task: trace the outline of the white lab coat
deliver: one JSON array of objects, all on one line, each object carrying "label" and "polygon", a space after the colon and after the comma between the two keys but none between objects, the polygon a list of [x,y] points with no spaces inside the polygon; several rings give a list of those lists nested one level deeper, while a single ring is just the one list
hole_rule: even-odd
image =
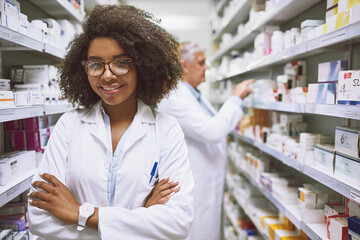
[{"label": "white lab coat", "polygon": [[[114,207],[107,207],[107,182],[109,162],[111,158],[108,154],[108,143],[105,126],[100,108],[100,102],[90,109],[70,111],[64,114],[57,123],[50,139],[43,158],[38,168],[39,173],[46,172],[54,175],[70,189],[76,200],[81,203],[89,202],[99,208],[99,223],[102,239],[110,240],[149,239],[185,239],[188,233],[193,219],[193,179],[188,159],[188,153],[183,134],[177,121],[172,117],[159,113],[154,116],[150,108],[138,100],[138,110],[135,116],[123,150],[123,156],[120,160],[116,174],[116,184],[114,202]],[[66,225],[46,211],[29,205],[29,223],[31,232],[47,239],[100,239],[97,229],[86,228],[81,232],[76,230],[77,225]],[[170,176],[170,180],[179,181],[180,191],[173,196],[165,205],[155,205],[144,209],[145,200],[153,188],[155,180],[162,179]],[[160,160],[157,171],[158,178],[149,183],[151,170],[155,161]],[[35,173],[33,180],[40,180],[39,174]]]},{"label": "white lab coat", "polygon": [[225,138],[228,133],[235,128],[243,113],[240,107],[231,101],[226,101],[218,112],[214,109],[208,101],[202,97],[202,100],[215,115],[214,117],[209,116],[185,84],[186,83],[180,82],[177,89],[170,95],[168,99],[163,99],[159,105],[158,110],[176,117],[180,124],[185,135],[185,139],[189,150],[189,159],[195,182],[194,196],[195,206],[195,215],[188,239],[195,240],[216,240],[220,239],[221,228],[221,213],[225,174],[226,168],[226,153],[224,147]]}]

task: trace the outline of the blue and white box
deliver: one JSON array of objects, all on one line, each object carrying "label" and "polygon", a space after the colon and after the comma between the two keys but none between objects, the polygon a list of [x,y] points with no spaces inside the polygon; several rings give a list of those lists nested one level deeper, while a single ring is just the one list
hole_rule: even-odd
[{"label": "blue and white box", "polygon": [[348,61],[346,60],[339,60],[337,61],[328,62],[320,63],[318,66],[318,82],[325,82],[334,81],[338,81],[339,72],[341,71],[348,70]]}]

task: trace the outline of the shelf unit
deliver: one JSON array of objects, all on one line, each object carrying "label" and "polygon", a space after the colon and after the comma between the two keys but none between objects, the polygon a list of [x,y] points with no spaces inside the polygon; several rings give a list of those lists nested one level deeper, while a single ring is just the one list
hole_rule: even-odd
[{"label": "shelf unit", "polygon": [[210,58],[210,62],[214,63],[215,62],[219,61],[221,57],[229,53],[231,50],[241,48],[245,46],[254,41],[255,37],[259,32],[267,23],[272,22],[284,22],[292,18],[299,13],[309,8],[319,2],[321,0],[304,0],[300,1],[292,0],[284,0],[277,3],[271,10],[267,12],[254,22],[253,22],[249,28],[245,30],[244,34],[240,34],[233,38],[227,46],[220,49],[213,55]]},{"label": "shelf unit", "polygon": [[14,120],[40,116],[56,114],[63,113],[69,110],[73,109],[71,104],[56,104],[52,105],[42,105],[25,107],[5,108],[0,108],[0,122],[5,122]]},{"label": "shelf unit", "polygon": [[44,48],[44,44],[43,43],[32,38],[24,35],[20,33],[8,28],[1,25],[0,26],[0,49],[1,51],[8,50],[14,50],[31,51],[35,51],[42,52]]},{"label": "shelf unit", "polygon": [[76,9],[66,0],[30,0],[31,2],[40,8],[52,17],[57,19],[61,19],[62,18],[80,22],[83,21],[84,17],[80,12]]},{"label": "shelf unit", "polygon": [[228,208],[224,208],[224,212],[227,217],[230,221],[231,225],[234,227],[235,231],[239,234],[241,230],[238,226],[237,223],[237,221],[235,217]]},{"label": "shelf unit", "polygon": [[241,3],[238,4],[237,9],[233,10],[232,15],[228,17],[227,18],[215,32],[212,37],[212,41],[216,42],[220,40],[221,36],[226,32],[232,31],[236,26],[247,18],[249,14],[249,12],[251,5],[251,1],[249,0],[241,0]]},{"label": "shelf unit", "polygon": [[347,183],[326,174],[320,171],[305,164],[301,163],[295,159],[290,158],[274,149],[263,143],[256,142],[249,138],[243,136],[235,132],[233,134],[235,138],[239,140],[247,143],[253,146],[276,159],[304,174],[332,189],[346,197],[353,200],[356,195],[360,196],[360,189]]},{"label": "shelf unit", "polygon": [[[0,51],[32,52],[46,60],[58,62],[65,57],[66,52],[51,45],[42,42],[0,25]],[[73,109],[72,105],[68,103],[61,103],[63,104],[44,105],[40,105],[24,107],[4,108],[0,108],[0,122],[5,122],[20,119],[47,115],[60,114],[66,111]],[[30,0],[34,8],[39,8],[53,18],[64,18],[78,22],[82,21],[84,18],[67,0]],[[15,179],[5,186],[0,186],[0,207],[2,206],[23,192],[30,188],[33,175],[35,171],[34,169],[21,174]],[[3,63],[8,59],[1,59],[0,64]]]},{"label": "shelf unit", "polygon": [[251,102],[247,102],[244,107],[251,108],[267,110],[287,112],[291,113],[320,115],[327,116],[345,118],[357,120],[360,120],[360,106],[349,105],[331,104],[318,104],[308,103],[304,104],[300,103],[271,102],[264,102],[255,101]]},{"label": "shelf unit", "polygon": [[[256,220],[254,215],[251,212],[249,208],[245,206],[244,201],[242,201],[240,196],[235,192],[234,191],[230,191],[232,196],[233,196],[237,203],[243,210],[252,222],[256,228],[258,233],[262,236],[262,238],[267,240],[269,239],[264,233]],[[231,187],[236,187],[234,183],[226,181],[226,184]]]},{"label": "shelf unit", "polygon": [[[306,62],[306,71],[307,83],[317,83],[318,63],[339,60],[349,60],[349,69],[360,69],[359,59],[360,47],[360,21],[359,21],[294,46],[251,61],[229,72],[220,79],[212,80],[209,84],[214,87],[222,87],[222,81],[230,81],[237,82],[247,78],[268,79],[276,79],[277,75],[283,74],[283,64],[300,59]],[[222,45],[209,59],[213,66],[218,66],[224,56],[229,56],[232,50],[237,50],[241,52],[252,51],[252,44],[255,38],[266,25],[279,25],[282,31],[295,27],[300,27],[300,23],[307,19],[325,19],[326,0],[307,1],[281,0],[277,2],[275,6],[267,11],[252,22],[245,24],[245,30],[236,36],[226,45]],[[307,115],[304,121],[316,121],[310,128],[321,133],[333,135],[334,127],[343,124],[351,128],[357,128],[360,124],[360,106],[327,104],[270,102],[246,99],[243,107]],[[351,184],[287,156],[271,146],[234,133],[235,138],[240,141],[251,145],[266,154],[292,168],[301,174],[305,175],[343,195],[347,198],[360,202],[360,187]],[[271,193],[264,189],[246,173],[237,168],[239,174],[244,176],[275,206],[280,210],[293,222],[295,226],[301,229],[312,239],[327,239],[326,232],[326,227],[322,224],[306,223],[301,220],[301,215],[295,204],[283,204],[273,197]],[[213,97],[212,103],[222,104],[224,96]],[[326,120],[327,116],[338,118],[346,118],[341,124],[339,119]],[[213,39],[214,46],[218,43]]]},{"label": "shelf unit", "polygon": [[[304,231],[310,239],[314,240],[316,239],[323,240],[327,240],[326,231],[326,225],[323,223],[306,223],[301,220],[301,215],[296,204],[283,204],[276,199],[272,195],[269,191],[258,184],[255,180],[239,167],[230,158],[229,160],[236,169],[238,173],[245,177],[251,185],[258,189],[260,193],[262,193],[267,200],[268,200],[280,211],[293,223],[295,227]],[[242,202],[239,198],[236,193],[232,193],[234,197],[237,201],[239,205],[246,209]],[[264,237],[265,235],[257,225],[258,232],[259,230]],[[250,219],[254,222],[257,222],[253,219]]]},{"label": "shelf unit", "polygon": [[20,176],[15,179],[8,184],[4,186],[0,186],[0,207],[1,207],[14,198],[23,192],[30,188],[33,175],[34,175],[35,170],[34,169],[20,175]]},{"label": "shelf unit", "polygon": [[[332,32],[325,34],[321,36],[287,49],[268,55],[249,63],[246,67],[243,68],[234,73],[230,73],[222,79],[217,81],[227,80],[226,79],[238,77],[239,76],[251,72],[266,69],[275,65],[283,64],[287,62],[301,58],[307,57],[314,56],[322,52],[327,51],[329,47],[336,48],[347,48],[349,44],[360,42],[360,22],[356,22]],[[217,59],[226,54],[228,50],[225,52],[220,52],[218,57],[215,53]],[[230,48],[232,49],[237,47],[235,46]],[[253,42],[253,39],[249,40]],[[210,60],[214,61],[215,59]]]}]

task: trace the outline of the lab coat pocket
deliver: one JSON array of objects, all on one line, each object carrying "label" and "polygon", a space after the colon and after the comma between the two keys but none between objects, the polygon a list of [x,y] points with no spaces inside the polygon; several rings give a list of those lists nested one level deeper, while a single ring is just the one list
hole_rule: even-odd
[{"label": "lab coat pocket", "polygon": [[136,196],[134,200],[135,207],[141,207],[145,206],[145,204],[150,195],[153,188],[157,182],[158,181],[158,177],[153,176],[150,182],[151,175],[148,173],[142,173],[142,174],[137,183],[137,192]]}]

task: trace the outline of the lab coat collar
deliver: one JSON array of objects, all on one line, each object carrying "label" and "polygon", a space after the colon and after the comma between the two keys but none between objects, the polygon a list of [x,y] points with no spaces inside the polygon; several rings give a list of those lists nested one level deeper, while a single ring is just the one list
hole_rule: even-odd
[{"label": "lab coat collar", "polygon": [[[137,112],[134,117],[131,129],[123,150],[124,154],[129,147],[142,137],[146,135],[147,131],[147,126],[155,124],[155,117],[153,113],[151,108],[140,100],[138,100],[137,107]],[[85,122],[97,125],[92,129],[91,134],[95,137],[99,139],[107,147],[107,141],[106,130],[103,118],[101,111],[101,101],[99,101],[85,113],[81,119],[84,123]]]},{"label": "lab coat collar", "polygon": [[[137,107],[137,113],[135,114],[134,121],[137,117],[139,119],[141,123],[155,124],[155,117],[150,107],[144,103],[140,100],[138,100]],[[93,107],[89,108],[87,112],[86,111],[81,120],[88,123],[97,123],[98,119],[102,118],[101,107],[101,101],[98,101]]]}]

